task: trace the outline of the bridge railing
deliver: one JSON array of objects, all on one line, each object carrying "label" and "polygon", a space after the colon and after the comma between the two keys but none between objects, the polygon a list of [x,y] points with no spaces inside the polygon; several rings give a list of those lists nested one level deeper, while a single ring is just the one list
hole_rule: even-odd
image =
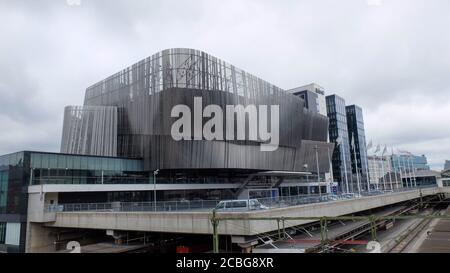
[{"label": "bridge railing", "polygon": [[[136,202],[117,202],[95,203],[78,203],[50,205],[45,208],[46,212],[77,212],[84,211],[107,212],[128,212],[151,211],[161,212],[180,211],[202,211],[215,208],[221,200],[182,200],[178,201]],[[381,191],[373,190],[369,192],[354,193],[324,194],[285,196],[280,196],[264,198],[256,198],[261,204],[270,209],[302,205],[306,204],[328,202],[332,201],[356,199],[371,196],[375,196],[410,191],[415,191],[426,188],[433,188],[437,186],[425,186],[414,188],[402,188],[390,191]]]}]

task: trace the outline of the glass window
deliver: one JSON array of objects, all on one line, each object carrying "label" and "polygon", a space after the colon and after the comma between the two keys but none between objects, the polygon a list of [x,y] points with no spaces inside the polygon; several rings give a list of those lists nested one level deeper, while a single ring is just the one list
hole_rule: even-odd
[{"label": "glass window", "polygon": [[81,162],[80,158],[82,158],[78,156],[74,156],[72,157],[73,163],[73,169],[81,169]]},{"label": "glass window", "polygon": [[123,160],[117,159],[113,160],[115,161],[115,170],[123,170]]},{"label": "glass window", "polygon": [[88,157],[80,157],[80,167],[83,171],[84,170],[88,169]]},{"label": "glass window", "polygon": [[48,155],[49,161],[48,169],[49,168],[56,168],[58,167],[57,160],[57,155],[51,154]]},{"label": "glass window", "polygon": [[61,169],[65,169],[67,165],[66,163],[67,159],[67,156],[63,155],[58,155],[57,158],[57,168]]},{"label": "glass window", "polygon": [[88,157],[87,160],[87,169],[92,170],[96,170],[96,166],[97,168],[96,164],[97,158],[93,157]]},{"label": "glass window", "polygon": [[49,168],[49,155],[47,154],[41,154],[41,165],[42,163],[41,167],[44,168]]},{"label": "glass window", "polygon": [[32,153],[31,156],[31,167],[34,168],[42,168],[42,156],[43,155],[39,154]]},{"label": "glass window", "polygon": [[232,202],[228,202],[227,204],[227,208],[243,208],[247,207],[246,201],[234,201]]},{"label": "glass window", "polygon": [[73,169],[74,169],[73,164],[73,157],[71,156],[65,156],[66,158],[66,168],[70,170]]}]

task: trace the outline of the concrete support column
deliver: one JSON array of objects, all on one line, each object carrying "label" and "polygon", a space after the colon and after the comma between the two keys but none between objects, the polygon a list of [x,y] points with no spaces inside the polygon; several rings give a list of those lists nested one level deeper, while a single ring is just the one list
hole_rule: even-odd
[{"label": "concrete support column", "polygon": [[41,223],[36,223],[28,222],[27,225],[26,239],[25,252],[28,253],[43,253],[54,252],[55,248],[54,243],[56,238],[51,233],[51,229],[44,227]]}]

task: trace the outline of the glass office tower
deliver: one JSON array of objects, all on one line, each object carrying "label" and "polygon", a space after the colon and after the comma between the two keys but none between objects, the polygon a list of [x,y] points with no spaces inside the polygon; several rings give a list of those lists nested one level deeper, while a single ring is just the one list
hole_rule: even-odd
[{"label": "glass office tower", "polygon": [[334,179],[339,183],[339,189],[343,192],[354,191],[352,183],[352,173],[350,147],[348,135],[347,117],[346,113],[345,100],[337,95],[331,95],[326,97],[327,115],[329,119],[329,138],[331,143],[337,143],[333,153],[332,160]]},{"label": "glass office tower", "polygon": [[364,126],[363,113],[361,107],[354,105],[346,106],[347,121],[350,146],[353,180],[357,182],[358,178],[361,184],[361,190],[367,190],[368,169],[367,162],[367,154],[365,132]]}]

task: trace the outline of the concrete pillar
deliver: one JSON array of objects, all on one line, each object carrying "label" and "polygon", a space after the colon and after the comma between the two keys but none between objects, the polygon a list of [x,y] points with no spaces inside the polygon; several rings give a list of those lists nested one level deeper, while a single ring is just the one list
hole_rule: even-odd
[{"label": "concrete pillar", "polygon": [[252,251],[253,247],[247,247],[242,249],[242,253],[252,253]]},{"label": "concrete pillar", "polygon": [[28,253],[43,253],[54,252],[55,250],[54,241],[55,243],[55,236],[51,234],[51,229],[44,227],[41,223],[36,223],[28,222],[27,225],[26,239],[25,252]]}]

